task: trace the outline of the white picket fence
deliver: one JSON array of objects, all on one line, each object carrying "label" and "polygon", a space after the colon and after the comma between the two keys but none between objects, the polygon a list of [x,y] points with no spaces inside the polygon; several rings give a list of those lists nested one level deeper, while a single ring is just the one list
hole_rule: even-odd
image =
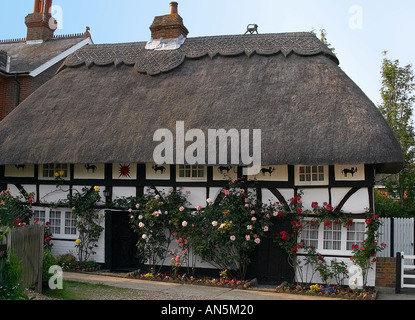
[{"label": "white picket fence", "polygon": [[[414,218],[381,218],[382,225],[380,231],[379,243],[386,243],[387,245],[386,249],[379,253],[378,254],[379,257],[396,257],[396,252],[405,252],[405,254],[411,255],[415,253],[414,250],[414,227]],[[415,260],[410,260],[409,263],[413,265]]]}]

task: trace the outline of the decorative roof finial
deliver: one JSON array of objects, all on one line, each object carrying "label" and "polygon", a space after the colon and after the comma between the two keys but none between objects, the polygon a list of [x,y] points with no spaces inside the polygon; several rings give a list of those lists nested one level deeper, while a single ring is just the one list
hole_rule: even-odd
[{"label": "decorative roof finial", "polygon": [[249,24],[247,27],[247,32],[246,30],[245,34],[249,33],[252,34],[256,32],[257,35],[258,33],[258,25],[256,24]]}]

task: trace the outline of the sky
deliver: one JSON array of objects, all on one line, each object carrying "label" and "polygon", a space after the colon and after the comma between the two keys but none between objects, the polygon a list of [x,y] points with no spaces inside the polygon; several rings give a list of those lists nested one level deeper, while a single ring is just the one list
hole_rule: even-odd
[{"label": "sky", "polygon": [[[274,0],[176,0],[179,4],[179,12],[189,32],[189,37],[241,34],[245,33],[248,24],[257,24],[259,33],[299,32],[324,29],[327,33],[328,42],[335,48],[335,52],[340,61],[340,67],[366,94],[376,104],[380,104],[381,66],[384,51],[388,51],[387,58],[400,61],[400,66],[415,63],[415,0],[301,0],[288,1]],[[53,0],[53,12],[60,25],[55,35],[83,33],[88,25],[94,44],[150,41],[151,35],[149,28],[155,16],[169,14],[169,0]],[[1,6],[0,39],[25,38],[27,30],[24,21],[25,16],[33,11],[33,0],[3,1]]]}]

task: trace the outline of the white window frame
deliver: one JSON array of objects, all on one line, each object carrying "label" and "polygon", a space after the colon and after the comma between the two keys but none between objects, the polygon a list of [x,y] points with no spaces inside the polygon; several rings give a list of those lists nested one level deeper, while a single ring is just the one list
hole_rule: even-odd
[{"label": "white window frame", "polygon": [[55,208],[37,207],[33,207],[32,210],[33,211],[32,222],[35,220],[39,220],[36,215],[36,212],[45,212],[45,217],[44,221],[40,221],[37,223],[45,224],[51,221],[51,212],[60,212],[60,225],[59,223],[60,233],[52,232],[55,230],[51,230],[52,235],[52,239],[66,239],[75,240],[78,238],[79,234],[78,230],[76,230],[76,234],[65,234],[65,227],[68,228],[67,222],[70,221],[71,225],[70,227],[73,228],[73,219],[66,219],[66,213],[71,213],[72,215],[72,210],[68,208]]},{"label": "white window frame", "polygon": [[[324,249],[324,233],[325,227],[324,223],[321,223],[318,228],[318,244],[316,248],[315,247],[316,251],[324,255],[352,255],[352,249],[348,250],[347,247],[348,240],[347,239],[349,229],[343,226],[341,226],[340,250]],[[366,224],[364,219],[353,219],[353,224],[360,223],[364,223],[364,232],[366,232],[367,228]],[[298,242],[302,241],[307,244],[307,239],[302,239],[303,234],[302,229],[299,236]],[[298,252],[303,254],[307,251],[303,249],[299,249]],[[349,243],[356,244],[360,245],[360,242],[356,243],[349,241]],[[307,219],[304,221],[314,220],[311,218]],[[364,234],[364,238],[362,241],[367,237]]]},{"label": "white window frame", "polygon": [[[304,185],[302,186],[311,185],[328,185],[329,181],[329,173],[328,166],[326,165],[319,165],[315,166],[305,165],[296,165],[295,168],[295,185]],[[323,167],[324,180],[317,180],[313,181],[312,179],[312,175],[313,175],[312,171],[316,166],[318,171],[318,168]],[[311,168],[310,173],[311,177],[310,181],[300,181],[300,174],[301,168]],[[320,173],[314,173],[318,175]]]},{"label": "white window frame", "polygon": [[[67,168],[62,170],[67,171],[66,172],[66,176],[63,176],[62,179],[65,180],[69,180],[70,178],[70,165],[68,164],[41,164],[43,165],[39,165],[39,178],[43,180],[53,180],[56,178],[54,174],[57,172],[61,171],[62,169],[61,166],[65,165],[66,167]],[[52,171],[50,170],[52,169],[45,169],[45,166],[53,166],[51,165],[55,166],[53,168],[53,175],[52,177],[44,175],[44,170]]]},{"label": "white window frame", "polygon": [[[207,168],[206,166],[198,165],[177,165],[176,168],[176,180],[180,182],[181,181],[207,181]],[[194,167],[198,168],[196,170],[200,170],[199,168],[202,168],[203,172],[203,177],[194,177],[192,176],[192,172],[194,169]],[[190,177],[186,177],[180,176],[180,174],[182,170],[190,170]]]}]

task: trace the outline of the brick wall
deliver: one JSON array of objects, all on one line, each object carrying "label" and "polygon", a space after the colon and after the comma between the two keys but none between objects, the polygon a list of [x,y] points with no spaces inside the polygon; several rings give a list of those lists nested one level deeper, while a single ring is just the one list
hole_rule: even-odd
[{"label": "brick wall", "polygon": [[17,98],[18,86],[13,77],[6,77],[0,76],[0,121],[9,113],[15,108],[17,102]]},{"label": "brick wall", "polygon": [[41,86],[53,77],[56,73],[61,64],[61,61],[34,78],[29,76],[21,76],[17,78],[20,83],[20,96],[18,97],[19,90],[19,86],[14,77],[12,76],[0,76],[0,121],[3,119],[17,106],[18,102],[22,102],[31,94]]},{"label": "brick wall", "polygon": [[377,258],[376,267],[376,286],[385,287],[395,287],[396,281],[396,258],[385,258],[379,257]]}]

